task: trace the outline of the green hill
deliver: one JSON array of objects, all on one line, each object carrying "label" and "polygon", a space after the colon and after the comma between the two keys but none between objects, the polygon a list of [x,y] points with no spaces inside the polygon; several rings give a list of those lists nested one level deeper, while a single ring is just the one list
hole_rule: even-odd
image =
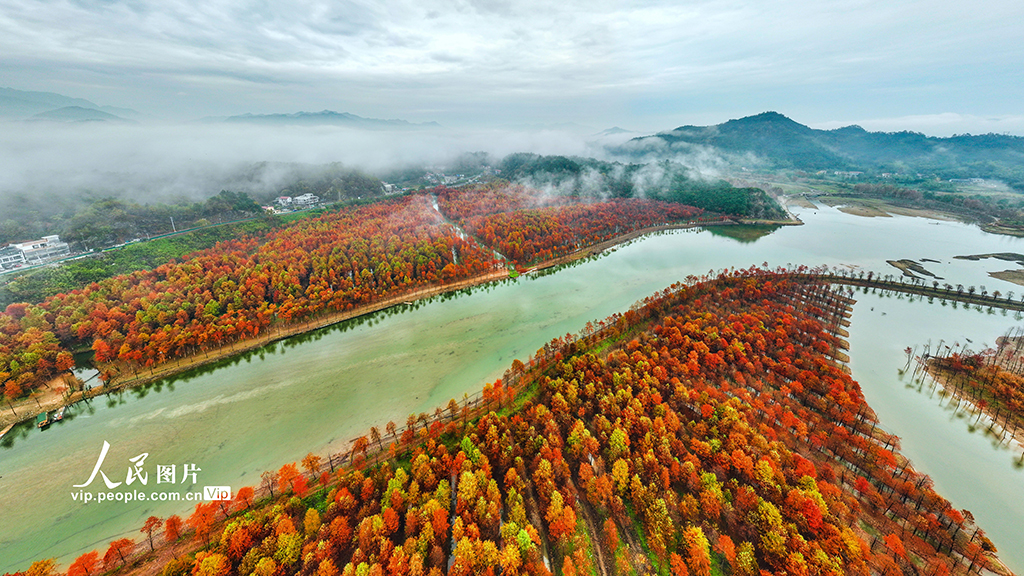
[{"label": "green hill", "polygon": [[670,131],[634,139],[613,149],[614,153],[627,157],[669,156],[702,148],[712,148],[719,152],[744,158],[751,154],[775,168],[789,168],[809,171],[828,170],[891,172],[928,172],[942,178],[989,178],[1002,180],[1014,188],[1024,191],[1024,137],[994,134],[933,137],[915,132],[869,132],[857,125],[831,130],[812,129],[776,112],[767,112],[711,126],[681,126]]}]

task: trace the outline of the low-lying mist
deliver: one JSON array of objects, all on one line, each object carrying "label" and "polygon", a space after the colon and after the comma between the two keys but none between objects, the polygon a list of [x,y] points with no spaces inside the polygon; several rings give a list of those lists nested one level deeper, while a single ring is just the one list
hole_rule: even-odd
[{"label": "low-lying mist", "polygon": [[484,152],[497,159],[513,152],[605,157],[603,142],[563,131],[476,131],[436,129],[369,131],[335,127],[261,126],[212,124],[154,125],[61,124],[13,122],[0,127],[0,202],[33,199],[53,200],[55,196],[114,196],[142,202],[158,202],[205,199],[223,189],[261,193],[278,190],[302,174],[300,165],[339,164],[378,175],[409,166],[444,166],[465,152]]},{"label": "low-lying mist", "polygon": [[[252,216],[254,206],[239,208],[234,196],[218,198],[220,192],[243,193],[257,203],[266,203],[279,194],[294,196],[310,192],[332,202],[382,194],[381,180],[404,187],[441,182],[437,177],[424,178],[425,170],[475,176],[488,166],[502,169],[500,176],[556,195],[577,194],[593,198],[658,196],[670,181],[659,162],[668,159],[674,165],[672,172],[693,180],[719,181],[727,159],[699,147],[652,149],[648,140],[629,142],[629,134],[597,135],[563,129],[462,130],[439,128],[372,130],[336,126],[246,125],[217,123],[143,124],[8,122],[0,125],[0,245],[58,233],[78,250],[169,232],[177,225],[188,227]],[[531,158],[529,170],[512,169],[514,158]]]}]

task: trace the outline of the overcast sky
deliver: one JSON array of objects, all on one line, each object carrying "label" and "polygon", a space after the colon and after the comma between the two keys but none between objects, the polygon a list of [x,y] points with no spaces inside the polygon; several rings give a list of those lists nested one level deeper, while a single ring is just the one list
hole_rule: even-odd
[{"label": "overcast sky", "polygon": [[810,126],[828,128],[854,123],[876,130],[914,129],[930,134],[997,132],[1024,133],[1024,3],[1019,0],[902,0],[686,1],[657,2],[452,0],[319,1],[239,0],[0,0],[0,85],[25,90],[51,91],[166,118],[183,119],[236,114],[336,110],[367,117],[435,121],[450,127],[498,127],[572,122],[601,130],[613,126],[648,132],[689,124],[710,124],[774,109]]}]

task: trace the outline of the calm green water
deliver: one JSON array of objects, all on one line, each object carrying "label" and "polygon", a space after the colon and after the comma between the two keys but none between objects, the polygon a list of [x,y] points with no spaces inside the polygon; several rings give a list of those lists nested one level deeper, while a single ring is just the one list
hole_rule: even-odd
[{"label": "calm green water", "polygon": [[1015,443],[1008,447],[988,432],[984,417],[976,427],[977,415],[966,412],[964,405],[955,412],[956,402],[951,405],[926,383],[911,382],[911,372],[901,376],[898,371],[906,364],[905,346],[918,346],[919,350],[930,340],[933,351],[941,339],[947,344],[969,340],[973,351],[994,346],[995,339],[1011,327],[1023,324],[1013,312],[978,310],[974,307],[933,304],[917,298],[912,303],[904,296],[857,293],[850,333],[850,366],[854,376],[861,384],[868,402],[875,410],[884,428],[900,437],[902,452],[910,458],[918,471],[928,474],[934,480],[937,491],[951,501],[955,507],[970,510],[999,549],[999,558],[1019,574],[1024,566],[1024,502],[1020,498],[1024,484],[1024,472],[1013,464],[1023,449]]},{"label": "calm green water", "polygon": [[[436,300],[410,309],[272,347],[263,353],[188,379],[75,407],[73,417],[44,431],[17,429],[0,450],[0,572],[22,568],[35,559],[52,555],[65,564],[81,553],[104,546],[116,536],[142,537],[138,530],[147,516],[187,515],[195,505],[187,502],[80,503],[70,496],[88,479],[105,440],[111,446],[101,469],[115,482],[125,480],[129,459],[145,452],[149,483],[143,490],[184,494],[211,485],[258,485],[260,472],[300,459],[306,452],[336,450],[371,427],[392,420],[401,425],[408,414],[432,410],[499,377],[515,358],[525,359],[551,338],[577,330],[590,320],[603,318],[684,277],[732,266],[797,263],[860,267],[886,274],[898,272],[884,263],[886,259],[933,258],[942,263],[925,265],[952,283],[984,285],[992,292],[1024,289],[987,277],[985,272],[1011,268],[1012,263],[951,261],[953,255],[989,252],[1024,252],[1024,241],[985,233],[960,224],[905,218],[859,218],[828,208],[817,210],[795,209],[807,225],[783,228],[752,243],[696,230],[659,235],[638,240],[596,260],[549,275],[500,284],[445,301]],[[895,370],[906,362],[901,349],[940,338],[957,339],[961,332],[976,341],[993,339],[1018,322],[1011,316],[990,315],[892,298],[874,306],[865,294],[856,309],[851,330],[852,369],[885,426],[904,438],[904,453],[935,478],[941,492],[959,508],[970,508],[1013,568],[1024,572],[1024,561],[1006,552],[1024,549],[1024,537],[1016,531],[1024,512],[1011,504],[1024,477],[1013,465],[1014,454],[993,444],[934,400],[901,382]],[[185,463],[200,467],[195,484],[156,484],[156,465],[176,465],[178,483]],[[98,476],[85,491],[99,492],[103,482]],[[974,459],[986,459],[991,465],[982,468]]]}]

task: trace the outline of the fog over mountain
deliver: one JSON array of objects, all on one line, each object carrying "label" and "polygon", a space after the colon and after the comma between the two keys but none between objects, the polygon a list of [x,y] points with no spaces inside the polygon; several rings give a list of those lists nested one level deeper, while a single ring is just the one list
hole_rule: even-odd
[{"label": "fog over mountain", "polygon": [[1024,137],[995,134],[974,135],[964,134],[947,137],[936,137],[909,130],[894,132],[868,131],[856,124],[829,130],[814,129],[777,112],[766,112],[709,126],[682,126],[653,135],[636,138],[614,149],[617,153],[635,158],[658,157],[697,148],[709,148],[730,154],[751,154],[775,166],[810,170],[833,169],[862,169],[887,167],[891,170],[912,165],[916,168],[966,166],[984,162],[1024,166]]},{"label": "fog over mountain", "polygon": [[[736,168],[863,169],[898,172],[905,169],[939,171],[942,178],[990,177],[1018,188],[1024,186],[1022,139],[1005,136],[939,138],[916,132],[912,121],[898,133],[869,132],[857,125],[818,130],[778,113],[764,113],[708,125],[670,125],[646,132],[632,125],[599,128],[565,118],[552,121],[508,122],[500,128],[458,128],[427,120],[416,122],[404,119],[404,108],[386,111],[376,118],[345,111],[254,113],[180,121],[155,120],[156,114],[101,104],[74,95],[0,87],[0,202],[42,214],[64,212],[101,198],[114,197],[141,203],[202,201],[224,189],[265,197],[304,179],[315,178],[326,164],[381,176],[408,168],[446,167],[466,152],[481,152],[498,161],[510,153],[587,157],[626,163],[670,160],[686,167],[691,176],[713,180]],[[532,174],[527,181],[543,187],[551,185]]]},{"label": "fog over mountain", "polygon": [[[121,197],[141,202],[202,200],[224,189],[260,193],[273,192],[303,177],[300,165],[315,166],[335,163],[376,174],[411,166],[444,168],[465,152],[483,152],[498,160],[513,152],[585,157],[629,163],[672,160],[688,167],[694,175],[716,179],[731,167],[789,167],[809,170],[885,168],[896,161],[921,169],[950,168],[960,159],[965,170],[984,161],[990,166],[1020,166],[1024,139],[1004,136],[936,138],[913,132],[890,133],[868,132],[856,126],[827,131],[813,129],[778,113],[766,113],[708,126],[684,126],[650,135],[617,127],[600,131],[575,124],[560,124],[550,128],[534,125],[521,129],[463,129],[361,118],[350,114],[330,113],[327,119],[349,119],[325,124],[292,113],[262,117],[252,122],[132,122],[92,108],[70,106],[36,114],[33,121],[10,120],[0,123],[0,201],[60,196]],[[1007,176],[1006,170],[989,174],[955,173],[948,177]],[[47,116],[78,121],[52,122],[37,120]]]},{"label": "fog over mountain", "polygon": [[604,156],[601,138],[555,130],[510,131],[506,130],[460,130],[443,128],[421,129],[366,130],[326,125],[266,125],[242,123],[133,124],[92,122],[88,123],[8,122],[0,124],[0,202],[14,194],[35,196],[61,194],[112,194],[147,201],[206,198],[222,189],[274,189],[295,175],[268,170],[256,183],[243,177],[252,164],[262,162],[316,164],[339,163],[375,173],[409,165],[443,165],[466,151],[483,151],[499,158],[513,152],[527,151],[543,154]]}]

